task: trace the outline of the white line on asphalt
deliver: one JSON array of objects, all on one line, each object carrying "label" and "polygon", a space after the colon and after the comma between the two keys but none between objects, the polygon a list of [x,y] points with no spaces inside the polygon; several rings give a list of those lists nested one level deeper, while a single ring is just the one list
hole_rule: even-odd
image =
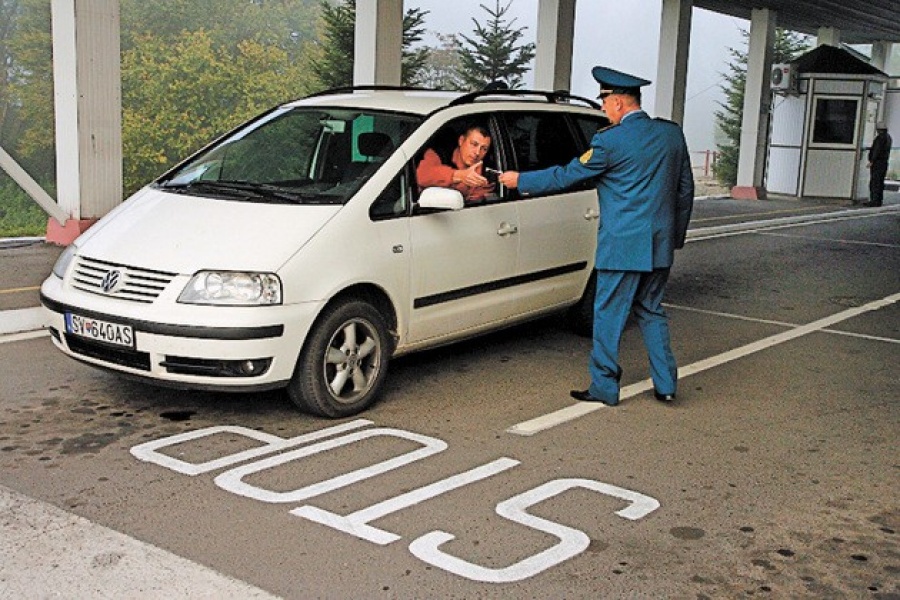
[{"label": "white line on asphalt", "polygon": [[[835,324],[871,311],[875,311],[900,301],[900,293],[869,303],[859,307],[855,307],[815,321],[734,349],[680,368],[678,372],[680,379],[729,362],[812,333],[821,331]],[[506,430],[508,433],[525,436],[530,436],[606,407],[602,404],[581,402],[515,425]],[[625,387],[620,392],[620,398],[625,399],[652,389],[652,380],[648,379]]]},{"label": "white line on asphalt", "polygon": [[40,338],[40,337],[49,336],[49,332],[45,330],[39,330],[35,331],[31,331],[22,333],[12,334],[0,335],[0,344],[2,344]]},{"label": "white line on asphalt", "polygon": [[748,321],[756,323],[769,324],[784,327],[797,327],[797,323],[792,323],[759,318],[736,314],[697,308],[693,307],[663,303],[664,307],[684,311],[693,312],[732,319]]},{"label": "white line on asphalt", "polygon": [[900,344],[900,339],[869,335],[854,332],[842,331],[831,329],[824,329],[823,332],[832,334],[858,338],[867,340],[891,343]]},{"label": "white line on asphalt", "polygon": [[16,333],[32,331],[43,328],[47,323],[47,315],[41,307],[36,307],[32,308],[18,309],[0,311],[0,334]]},{"label": "white line on asphalt", "polygon": [[773,233],[764,231],[759,233],[762,235],[795,239],[802,239],[816,241],[821,241],[835,243],[839,243],[843,245],[855,245],[881,247],[892,249],[900,248],[900,245],[896,244],[863,241],[842,239],[837,239],[818,236],[808,236],[785,233]]},{"label": "white line on asphalt", "polygon": [[687,242],[694,242],[759,232],[770,231],[787,228],[820,224],[838,221],[877,217],[887,212],[898,212],[899,206],[892,206],[883,208],[860,209],[812,215],[804,215],[767,220],[745,222],[719,226],[691,229],[687,233]]},{"label": "white line on asphalt", "polygon": [[[795,323],[791,323],[766,319],[762,319],[748,316],[679,305],[664,303],[665,307],[671,309],[723,317],[725,318],[793,328],[800,326]],[[900,339],[884,337],[832,329],[823,329],[821,332],[876,341],[892,343],[900,343]]]}]

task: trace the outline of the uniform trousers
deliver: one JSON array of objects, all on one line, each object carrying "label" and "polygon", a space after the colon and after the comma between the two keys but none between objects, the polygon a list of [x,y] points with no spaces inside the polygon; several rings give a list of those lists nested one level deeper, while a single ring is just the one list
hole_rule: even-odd
[{"label": "uniform trousers", "polygon": [[649,360],[652,380],[656,391],[662,394],[676,394],[677,366],[671,347],[668,318],[662,304],[669,273],[669,268],[645,272],[597,270],[597,284],[594,308],[593,344],[589,367],[591,378],[590,395],[610,404],[618,402],[621,371],[618,361],[620,340],[629,314],[633,312],[643,337]]},{"label": "uniform trousers", "polygon": [[885,186],[885,179],[887,172],[888,163],[880,161],[871,165],[869,186],[870,192],[870,206],[882,206]]}]

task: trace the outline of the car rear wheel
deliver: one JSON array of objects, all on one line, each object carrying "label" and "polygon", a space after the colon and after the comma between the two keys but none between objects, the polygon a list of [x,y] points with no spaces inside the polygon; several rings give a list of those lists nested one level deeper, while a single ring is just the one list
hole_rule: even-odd
[{"label": "car rear wheel", "polygon": [[388,329],[382,316],[372,305],[358,299],[349,299],[329,307],[319,319],[307,339],[288,387],[288,394],[293,403],[306,412],[319,416],[338,418],[355,414],[369,407],[376,399],[386,374],[390,350]]}]

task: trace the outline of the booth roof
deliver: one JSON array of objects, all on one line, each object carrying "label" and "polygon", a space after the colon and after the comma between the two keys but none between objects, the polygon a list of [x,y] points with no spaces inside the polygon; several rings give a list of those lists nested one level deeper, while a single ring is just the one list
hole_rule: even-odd
[{"label": "booth roof", "polygon": [[866,62],[858,58],[846,50],[828,45],[822,45],[798,57],[791,62],[796,65],[799,72],[804,73],[871,75],[877,75],[888,77],[888,75]]}]

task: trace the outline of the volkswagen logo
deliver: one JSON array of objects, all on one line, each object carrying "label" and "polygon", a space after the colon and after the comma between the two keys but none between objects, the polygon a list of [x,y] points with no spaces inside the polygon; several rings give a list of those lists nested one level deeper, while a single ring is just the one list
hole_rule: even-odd
[{"label": "volkswagen logo", "polygon": [[104,276],[101,282],[101,288],[106,293],[112,293],[118,288],[122,280],[122,273],[118,270],[109,270]]}]

